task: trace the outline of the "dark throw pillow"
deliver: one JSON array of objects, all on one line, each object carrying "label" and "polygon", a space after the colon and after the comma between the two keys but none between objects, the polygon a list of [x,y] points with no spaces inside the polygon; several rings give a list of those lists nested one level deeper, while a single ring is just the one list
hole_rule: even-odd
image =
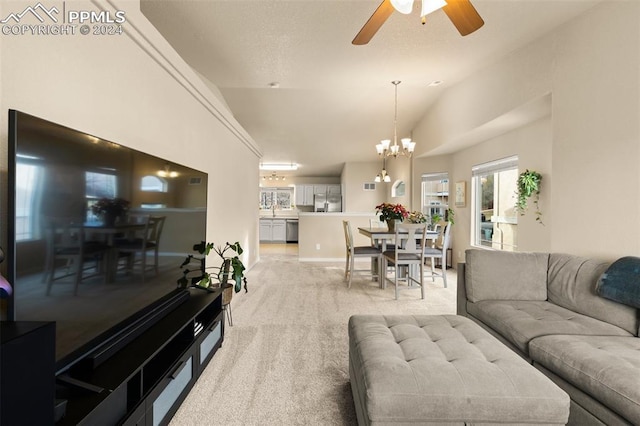
[{"label": "dark throw pillow", "polygon": [[596,291],[598,295],[611,300],[640,309],[640,257],[627,256],[619,259],[612,263],[606,271],[601,276],[596,284]]}]

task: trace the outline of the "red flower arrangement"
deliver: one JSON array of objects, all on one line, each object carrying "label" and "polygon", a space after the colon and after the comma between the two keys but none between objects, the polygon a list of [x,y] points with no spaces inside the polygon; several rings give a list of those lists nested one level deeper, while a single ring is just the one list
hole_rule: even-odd
[{"label": "red flower arrangement", "polygon": [[393,204],[384,202],[376,207],[376,214],[380,215],[379,217],[380,221],[385,221],[393,219],[397,220],[402,221],[409,216],[409,213],[405,207],[400,204]]}]

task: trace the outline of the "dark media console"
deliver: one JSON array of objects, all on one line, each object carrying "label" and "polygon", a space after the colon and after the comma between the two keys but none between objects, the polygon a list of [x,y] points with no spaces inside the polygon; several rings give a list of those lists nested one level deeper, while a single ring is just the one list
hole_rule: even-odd
[{"label": "dark media console", "polygon": [[[13,403],[21,406],[20,413],[43,411],[52,421],[37,424],[54,424],[54,404],[57,414],[65,414],[55,425],[160,425],[167,424],[216,351],[221,346],[224,336],[224,322],[221,291],[208,292],[194,288],[186,300],[141,333],[137,337],[94,368],[87,368],[88,363],[79,362],[55,379],[55,398],[50,395],[54,379],[52,359],[47,358],[47,366],[41,370],[52,372],[29,376],[27,387],[32,390],[45,386],[49,393],[45,395],[41,407],[37,407],[32,397]],[[33,352],[34,337],[27,335],[39,332],[48,337],[40,341],[49,346],[49,353],[53,352],[53,323],[20,323],[4,322],[2,326],[2,388],[3,420],[5,404],[10,396],[20,397],[11,390],[21,382],[13,377],[14,383],[5,383],[5,371],[14,370],[5,356],[6,347],[10,344],[16,360]],[[5,331],[18,326],[29,332],[23,336],[25,341],[21,346],[15,331],[5,343]],[[3,424],[25,424],[8,422]]]}]

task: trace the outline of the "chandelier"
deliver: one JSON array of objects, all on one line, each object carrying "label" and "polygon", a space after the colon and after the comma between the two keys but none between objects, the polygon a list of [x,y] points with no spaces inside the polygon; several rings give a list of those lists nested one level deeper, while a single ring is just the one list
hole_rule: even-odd
[{"label": "chandelier", "polygon": [[376,149],[378,154],[383,157],[393,156],[395,159],[399,155],[410,157],[414,151],[416,143],[411,140],[411,138],[402,138],[401,141],[402,146],[398,145],[397,134],[397,108],[398,104],[397,97],[397,92],[398,86],[402,81],[393,81],[391,82],[395,87],[395,103],[394,126],[394,134],[393,145],[391,145],[391,140],[387,139],[376,145]]},{"label": "chandelier", "polygon": [[383,158],[383,167],[380,173],[378,173],[374,180],[376,182],[390,182],[391,180],[390,175],[387,173],[386,168],[386,158]]},{"label": "chandelier", "polygon": [[179,174],[179,173],[173,170],[171,170],[171,168],[169,164],[165,164],[164,169],[158,170],[157,173],[158,176],[163,177],[176,178]]}]

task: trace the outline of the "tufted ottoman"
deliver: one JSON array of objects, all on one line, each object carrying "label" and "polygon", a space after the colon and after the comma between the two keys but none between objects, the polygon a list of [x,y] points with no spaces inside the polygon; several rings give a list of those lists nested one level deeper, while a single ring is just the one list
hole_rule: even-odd
[{"label": "tufted ottoman", "polygon": [[569,414],[569,397],[551,381],[479,326],[465,317],[452,315],[403,315],[399,316],[355,315],[349,319],[349,359],[351,384],[359,425],[471,424],[566,424]]}]

